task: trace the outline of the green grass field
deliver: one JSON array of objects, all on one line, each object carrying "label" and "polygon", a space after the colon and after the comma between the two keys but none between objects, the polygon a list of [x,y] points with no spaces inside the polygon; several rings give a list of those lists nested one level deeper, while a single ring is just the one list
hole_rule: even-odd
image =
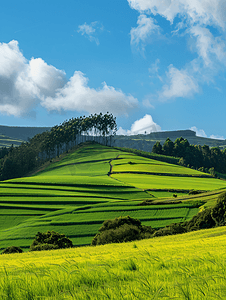
[{"label": "green grass field", "polygon": [[[97,232],[104,220],[127,215],[141,220],[143,225],[150,225],[154,228],[160,228],[175,222],[180,222],[191,219],[198,212],[197,201],[204,207],[213,206],[218,196],[226,187],[225,181],[212,178],[205,173],[155,160],[141,157],[131,153],[126,153],[116,149],[92,143],[88,143],[79,146],[67,154],[55,159],[51,163],[47,163],[31,176],[4,181],[0,183],[0,249],[13,245],[28,249],[35,235],[39,231],[53,230],[66,235],[72,239],[74,245],[88,245]],[[193,196],[187,195],[190,190],[201,190],[206,192]],[[163,204],[175,200],[173,196],[175,192],[180,203],[176,204]],[[143,206],[136,205],[148,200],[155,205]]]},{"label": "green grass field", "polygon": [[5,255],[0,256],[0,291],[1,299],[10,300],[52,299],[101,300],[109,299],[116,300],[138,300],[160,299],[167,300],[171,299],[188,300],[207,300],[226,299],[225,283],[226,279],[226,255],[225,251],[226,235],[226,227],[218,227],[218,228],[202,230],[179,235],[162,237],[126,243],[91,247],[81,247],[63,250],[57,250]]}]

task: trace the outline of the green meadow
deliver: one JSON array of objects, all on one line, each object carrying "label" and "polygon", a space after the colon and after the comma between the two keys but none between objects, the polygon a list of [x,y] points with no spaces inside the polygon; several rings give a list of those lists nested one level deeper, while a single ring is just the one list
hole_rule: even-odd
[{"label": "green meadow", "polygon": [[[181,222],[191,219],[201,208],[214,205],[219,195],[226,187],[226,181],[213,178],[210,175],[177,165],[173,165],[156,159],[149,159],[102,145],[91,143],[87,143],[76,147],[60,157],[48,162],[30,176],[0,182],[0,248],[4,249],[8,246],[20,246],[24,251],[28,250],[36,233],[51,230],[63,233],[70,238],[75,246],[89,245],[100,227],[104,220],[127,215],[141,220],[142,224],[151,226],[155,228],[160,228],[175,222]],[[195,195],[188,195],[191,190],[197,190],[202,193]],[[150,205],[139,205],[147,201]]]},{"label": "green meadow", "polygon": [[226,299],[226,291],[225,287],[226,277],[226,255],[225,251],[226,233],[226,227],[218,227],[218,228],[202,230],[179,235],[161,237],[126,243],[91,247],[80,247],[62,250],[57,250],[5,255],[0,255],[0,291],[1,299],[14,300],[22,299],[27,300],[50,299],[103,300],[107,299],[118,300],[155,299],[205,300]]}]

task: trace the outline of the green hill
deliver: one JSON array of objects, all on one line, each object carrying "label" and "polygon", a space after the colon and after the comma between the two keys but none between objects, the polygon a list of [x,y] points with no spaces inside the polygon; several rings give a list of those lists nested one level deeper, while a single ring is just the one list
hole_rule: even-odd
[{"label": "green hill", "polygon": [[[149,159],[94,143],[86,143],[76,147],[67,154],[46,164],[30,177],[18,178],[0,182],[0,249],[11,245],[20,246],[27,249],[38,231],[53,230],[66,235],[72,239],[74,245],[89,245],[104,220],[127,215],[141,220],[143,225],[150,225],[154,228],[160,228],[175,222],[180,222],[191,219],[199,210],[199,205],[212,206],[218,196],[226,187],[226,181],[213,178],[207,174],[154,159]],[[187,195],[192,190],[198,190],[203,193],[193,196]],[[137,205],[147,201],[153,204],[147,206]]]}]

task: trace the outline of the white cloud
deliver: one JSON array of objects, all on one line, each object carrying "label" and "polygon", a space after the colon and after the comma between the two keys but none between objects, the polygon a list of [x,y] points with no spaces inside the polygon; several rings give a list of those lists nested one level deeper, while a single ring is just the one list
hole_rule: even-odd
[{"label": "white cloud", "polygon": [[224,140],[226,139],[222,136],[216,135],[211,135],[210,138],[215,139]]},{"label": "white cloud", "polygon": [[[204,130],[203,129],[199,129],[195,126],[194,126],[189,129],[195,131],[197,136],[202,137],[208,138],[207,137],[207,136]],[[223,136],[215,135],[210,135],[209,139],[210,138],[213,139],[224,140],[224,137]]]},{"label": "white cloud", "polygon": [[105,83],[104,83],[102,88],[97,90],[92,88],[88,87],[88,80],[82,72],[76,71],[65,86],[57,92],[55,97],[47,97],[42,101],[42,105],[49,110],[68,110],[85,111],[90,113],[99,112],[106,112],[108,111],[116,115],[126,114],[129,110],[133,109],[138,106],[138,101],[133,96],[129,95],[125,95],[121,90],[117,90],[113,87],[109,86]]},{"label": "white cloud", "polygon": [[226,15],[225,13],[226,5],[225,0],[217,0],[213,1],[205,0],[176,0],[178,1],[170,0],[133,0],[128,0],[129,5],[141,13],[151,13],[154,15],[158,14],[165,18],[172,23],[177,16],[186,19],[190,24],[199,23],[205,25],[210,25],[214,24],[219,27],[225,28]]},{"label": "white cloud", "polygon": [[18,42],[13,40],[7,44],[5,43],[0,43],[0,112],[10,115],[19,116],[28,112],[35,104],[39,97],[44,97],[51,94],[53,95],[57,88],[62,87],[65,82],[65,72],[58,70],[52,66],[48,66],[42,59],[35,59],[33,58],[28,62],[19,49]]},{"label": "white cloud", "polygon": [[32,109],[39,103],[50,111],[53,110],[66,110],[92,112],[104,112],[108,111],[116,115],[127,114],[129,110],[138,106],[138,101],[133,96],[124,94],[121,90],[117,90],[113,87],[107,86],[106,82],[101,89],[95,89],[88,87],[88,79],[82,73],[78,71],[67,81],[65,72],[49,65],[40,58],[32,58],[28,60],[24,57],[18,46],[18,41],[12,41],[8,43],[0,43],[0,113],[17,116],[29,115]]},{"label": "white cloud", "polygon": [[[200,91],[199,86],[206,83],[214,82],[213,78],[226,64],[226,41],[224,32],[226,28],[226,0],[220,0],[210,1],[208,0],[156,0],[127,0],[131,8],[136,10],[141,14],[138,20],[138,22],[141,16],[143,20],[151,18],[152,20],[155,16],[159,15],[167,20],[177,29],[171,32],[183,36],[188,35],[193,42],[192,50],[198,53],[198,57],[179,70],[169,64],[169,70],[166,74],[165,83],[161,91],[154,96],[156,98],[158,95],[160,100],[178,97],[189,97]],[[146,27],[145,35],[150,39],[153,32],[152,28]],[[162,76],[158,79],[163,80]],[[157,25],[153,20],[153,24]],[[159,27],[157,32],[160,32]]]},{"label": "white cloud", "polygon": [[161,130],[161,127],[153,121],[152,116],[147,114],[144,117],[138,120],[133,123],[130,130],[125,130],[120,127],[117,132],[117,135],[130,135],[145,134],[145,132],[148,134],[152,132],[156,132]]},{"label": "white cloud", "polygon": [[199,88],[199,87],[193,76],[189,74],[190,73],[186,70],[179,70],[171,65],[170,64],[167,74],[167,79],[168,83],[163,86],[162,90],[159,94],[159,98],[163,100],[165,100],[177,97],[191,97],[193,94],[198,92]]},{"label": "white cloud", "polygon": [[196,39],[196,48],[199,55],[203,60],[205,65],[209,67],[210,67],[211,63],[218,61],[222,63],[226,64],[226,60],[225,43],[220,37],[214,37],[208,28],[204,28],[199,26],[193,26],[189,31],[191,35],[193,35]]},{"label": "white cloud", "polygon": [[138,26],[136,28],[132,28],[130,32],[131,38],[131,45],[139,48],[139,44],[141,43],[141,50],[144,51],[145,45],[148,41],[149,40],[151,35],[155,33],[159,33],[160,26],[159,28],[159,26],[155,24],[155,20],[154,19],[150,17],[149,18],[145,15],[143,14],[138,17],[138,21],[137,22]]},{"label": "white cloud", "polygon": [[82,25],[79,25],[78,28],[77,32],[80,33],[90,40],[91,42],[94,41],[95,41],[98,46],[99,44],[99,39],[97,38],[97,34],[104,29],[103,25],[101,25],[98,21],[94,21],[96,22],[92,22],[89,26],[86,22]]},{"label": "white cloud", "polygon": [[207,136],[204,130],[203,129],[199,129],[195,126],[194,126],[190,128],[190,130],[195,131],[197,136],[202,137],[207,137]]}]

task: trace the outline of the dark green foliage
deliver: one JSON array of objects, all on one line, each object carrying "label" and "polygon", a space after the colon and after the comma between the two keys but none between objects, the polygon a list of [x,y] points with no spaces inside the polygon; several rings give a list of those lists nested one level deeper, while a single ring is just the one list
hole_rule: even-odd
[{"label": "dark green foliage", "polygon": [[216,226],[221,226],[226,224],[226,191],[219,196],[217,203],[213,209],[212,208],[211,215],[216,224]]},{"label": "dark green foliage", "polygon": [[215,227],[216,224],[211,215],[212,209],[210,208],[208,209],[203,210],[205,211],[200,212],[189,221],[184,223],[184,224],[186,227],[187,231],[193,231],[202,229],[211,228]]},{"label": "dark green foliage", "polygon": [[221,173],[226,173],[226,150],[222,151],[217,147],[210,148],[206,145],[202,146],[198,145],[190,145],[187,139],[181,137],[172,142],[168,137],[162,147],[161,151],[161,146],[159,142],[154,145],[152,152],[180,158],[179,164],[183,166],[188,167],[193,166],[191,167],[200,170],[198,171],[206,172],[210,173],[212,176],[216,176],[216,172]]},{"label": "dark green foliage", "polygon": [[23,251],[20,247],[14,246],[9,246],[11,247],[7,247],[7,248],[3,250],[1,254],[8,254],[19,253],[23,253]]},{"label": "dark green foliage", "polygon": [[163,153],[162,148],[162,146],[158,140],[153,147],[152,149],[152,153],[161,154]]},{"label": "dark green foliage", "polygon": [[112,243],[118,243],[131,241],[140,239],[140,231],[138,227],[133,225],[124,224],[124,225],[114,229],[110,229],[97,234],[93,239],[91,245],[100,245]]},{"label": "dark green foliage", "polygon": [[99,232],[101,232],[112,229],[116,229],[116,228],[121,226],[125,224],[132,225],[139,227],[141,227],[141,221],[137,219],[132,218],[129,216],[125,216],[127,217],[121,217],[113,219],[107,220],[104,221],[102,226],[100,227]]},{"label": "dark green foliage", "polygon": [[60,234],[56,232],[52,231],[48,231],[45,233],[38,232],[35,238],[30,247],[30,251],[38,251],[45,250],[60,249],[69,248],[73,247],[72,241],[63,234]]},{"label": "dark green foliage", "polygon": [[162,151],[164,155],[169,156],[173,156],[174,152],[174,144],[168,137],[163,145],[162,150]]},{"label": "dark green foliage", "polygon": [[151,227],[152,226],[142,226],[140,221],[136,219],[131,218],[130,216],[125,216],[127,217],[121,217],[110,220],[106,220],[103,224],[99,230],[99,232],[93,239],[91,245],[101,245],[111,243],[118,243],[131,241],[136,240],[138,240],[151,237],[154,231]]},{"label": "dark green foliage", "polygon": [[170,224],[170,225],[158,230],[154,232],[153,237],[169,235],[172,235],[179,234],[187,232],[187,231],[183,223],[174,223]]},{"label": "dark green foliage", "polygon": [[5,156],[9,153],[10,149],[11,148],[2,147],[0,150],[0,159],[4,158],[4,156]]}]

